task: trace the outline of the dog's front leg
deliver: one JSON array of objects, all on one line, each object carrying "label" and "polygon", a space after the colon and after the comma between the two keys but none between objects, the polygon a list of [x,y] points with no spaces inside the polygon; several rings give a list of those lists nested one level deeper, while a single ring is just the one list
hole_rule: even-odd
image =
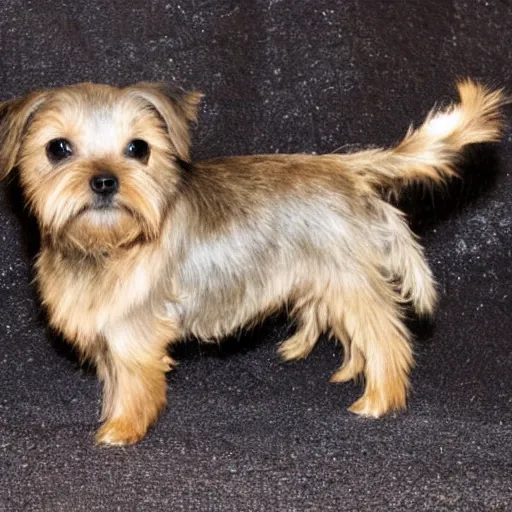
[{"label": "dog's front leg", "polygon": [[175,364],[166,352],[166,346],[177,338],[177,330],[173,325],[158,320],[147,314],[136,314],[104,330],[103,350],[97,354],[96,361],[99,375],[104,387],[103,394],[102,421],[104,422],[97,433],[96,439],[99,444],[124,445],[134,444],[144,437],[150,425],[156,421],[159,413],[166,405],[166,382],[165,373]]}]

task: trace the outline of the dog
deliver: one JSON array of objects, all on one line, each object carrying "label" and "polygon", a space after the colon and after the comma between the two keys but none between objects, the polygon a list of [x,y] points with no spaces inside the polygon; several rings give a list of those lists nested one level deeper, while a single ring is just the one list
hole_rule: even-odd
[{"label": "dog", "polygon": [[408,304],[420,315],[433,315],[436,302],[436,287],[419,242],[409,228],[403,213],[389,200],[414,182],[436,187],[457,174],[456,166],[466,145],[498,141],[503,125],[501,110],[505,95],[468,80],[458,82],[459,103],[431,111],[419,129],[410,128],[403,140],[391,149],[370,149],[346,154],[241,156],[190,162],[190,124],[195,121],[202,95],[169,85],[145,83],[122,87],[86,83],[38,91],[0,104],[0,173],[3,178],[17,168],[25,200],[38,221],[42,244],[35,265],[35,280],[51,325],[73,344],[84,358],[92,361],[103,384],[102,424],[95,437],[99,444],[130,445],[142,439],[166,403],[166,372],[176,364],[167,351],[174,342],[191,337],[214,342],[285,307],[297,325],[296,332],[278,347],[284,361],[306,358],[323,332],[341,342],[345,360],[330,380],[338,383],[364,376],[365,392],[348,410],[362,416],[376,417],[405,407],[413,359],[411,336],[403,321]]}]

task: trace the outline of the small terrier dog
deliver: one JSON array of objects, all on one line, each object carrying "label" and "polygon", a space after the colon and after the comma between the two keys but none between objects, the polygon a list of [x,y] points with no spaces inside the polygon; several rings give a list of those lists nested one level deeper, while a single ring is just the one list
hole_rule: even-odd
[{"label": "small terrier dog", "polygon": [[404,139],[393,149],[372,149],[349,154],[307,155],[270,155],[218,158],[192,163],[189,159],[189,123],[195,119],[202,94],[160,84],[142,83],[129,87],[83,84],[34,92],[23,98],[0,103],[0,177],[17,168],[26,201],[37,218],[41,234],[41,248],[35,265],[36,281],[51,324],[95,364],[104,388],[101,426],[96,441],[114,446],[139,442],[166,403],[166,373],[175,363],[167,354],[168,345],[191,336],[207,341],[217,340],[286,306],[298,325],[295,334],[280,345],[279,353],[286,361],[306,357],[324,332],[341,342],[345,361],[330,380],[340,383],[364,375],[365,392],[349,409],[358,415],[375,417],[405,407],[413,358],[409,333],[403,321],[404,304],[410,303],[419,314],[431,315],[436,301],[435,284],[420,246],[401,212],[387,200],[411,183],[440,184],[456,173],[455,166],[465,145],[499,140],[502,124],[500,112],[504,95],[468,80],[458,83],[460,103],[432,112],[418,129],[409,129]]}]

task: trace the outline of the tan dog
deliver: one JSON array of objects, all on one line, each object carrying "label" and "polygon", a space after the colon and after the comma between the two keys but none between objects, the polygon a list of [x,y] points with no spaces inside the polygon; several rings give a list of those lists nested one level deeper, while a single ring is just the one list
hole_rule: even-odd
[{"label": "tan dog", "polygon": [[189,122],[194,120],[201,95],[154,84],[141,84],[124,88],[86,84],[36,92],[26,97],[0,104],[0,172],[5,176],[17,166],[27,202],[37,218],[43,241],[36,265],[37,282],[52,325],[96,364],[104,389],[102,424],[96,439],[103,444],[131,444],[141,439],[166,403],[166,372],[174,363],[167,353],[168,344],[193,335],[205,341],[216,340],[287,305],[298,325],[296,333],[278,348],[285,360],[307,357],[322,333],[329,333],[344,345],[344,363],[331,379],[339,383],[364,375],[365,393],[349,410],[360,415],[377,417],[405,406],[413,357],[409,334],[402,320],[402,306],[409,301],[419,314],[432,314],[436,299],[435,285],[420,247],[400,211],[384,200],[411,182],[439,183],[455,173],[454,166],[464,145],[499,140],[501,95],[466,80],[458,85],[461,103],[430,114],[420,129],[409,131],[401,144],[390,150],[374,149],[351,154],[244,156],[189,163]]}]

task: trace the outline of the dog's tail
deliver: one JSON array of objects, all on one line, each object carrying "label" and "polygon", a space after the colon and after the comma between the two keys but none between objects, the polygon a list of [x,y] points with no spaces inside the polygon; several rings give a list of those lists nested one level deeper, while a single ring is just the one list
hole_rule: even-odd
[{"label": "dog's tail", "polygon": [[405,137],[398,145],[390,149],[372,149],[340,156],[346,169],[360,174],[362,179],[372,186],[393,193],[399,193],[401,188],[415,182],[434,184],[442,183],[448,178],[457,174],[455,167],[465,146],[477,143],[498,142],[504,125],[501,108],[508,101],[502,90],[491,90],[466,78],[457,84],[461,103],[451,105],[443,109],[433,109],[428,115],[424,123],[417,129],[410,128]]}]

